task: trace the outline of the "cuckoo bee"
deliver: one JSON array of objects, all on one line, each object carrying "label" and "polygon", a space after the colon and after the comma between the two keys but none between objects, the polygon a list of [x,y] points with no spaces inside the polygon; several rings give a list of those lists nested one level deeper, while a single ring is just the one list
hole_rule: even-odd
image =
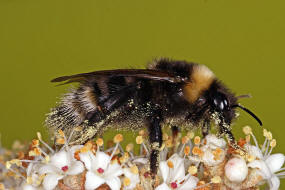
[{"label": "cuckoo bee", "polygon": [[125,129],[134,130],[147,128],[149,132],[149,141],[151,146],[150,159],[150,168],[152,173],[156,173],[159,159],[159,151],[162,144],[162,127],[166,124],[175,128],[183,126],[187,130],[191,130],[195,127],[200,127],[204,136],[208,134],[211,123],[215,123],[218,127],[218,131],[221,135],[224,134],[233,146],[237,147],[235,140],[230,127],[232,122],[236,116],[236,108],[240,108],[248,113],[262,125],[261,120],[249,110],[238,103],[239,97],[234,95],[220,80],[218,80],[212,71],[204,65],[183,61],[177,61],[164,58],[155,61],[148,65],[146,69],[127,69],[105,70],[60,77],[53,79],[52,82],[62,82],[62,84],[77,82],[79,86],[71,90],[63,96],[61,101],[48,115],[46,122],[49,129],[53,131],[62,130],[69,135],[77,126],[81,126],[81,130],[74,133],[71,143],[81,144],[101,134],[108,128],[117,129]]}]

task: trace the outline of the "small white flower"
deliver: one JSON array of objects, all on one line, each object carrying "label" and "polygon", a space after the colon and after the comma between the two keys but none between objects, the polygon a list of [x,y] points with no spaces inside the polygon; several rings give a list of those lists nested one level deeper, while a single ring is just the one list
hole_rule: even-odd
[{"label": "small white flower", "polygon": [[130,180],[130,184],[129,184],[126,186],[124,186],[124,190],[130,190],[134,189],[139,182],[140,182],[139,173],[137,172],[132,171],[132,169],[130,168],[124,168],[123,170],[124,176]]},{"label": "small white flower", "polygon": [[[281,168],[283,165],[285,160],[285,156],[283,154],[279,153],[275,154],[273,154],[264,160],[255,160],[249,163],[248,166],[248,167],[255,168],[259,169],[260,173],[260,174],[263,178],[267,180],[270,187],[270,190],[278,190],[280,185],[280,181],[279,177],[284,176],[285,176],[285,173],[280,171],[285,170],[285,168]],[[282,173],[277,173],[280,172],[281,172]]]},{"label": "small white flower", "polygon": [[210,134],[205,137],[206,144],[204,146],[208,147],[212,149],[221,148],[221,149],[225,149],[227,145],[226,141],[222,138],[218,138],[218,137],[212,134]]},{"label": "small white flower", "polygon": [[58,152],[51,156],[50,161],[49,163],[39,168],[39,174],[41,175],[46,174],[46,175],[43,181],[43,186],[45,190],[51,190],[55,188],[58,183],[58,181],[67,175],[76,175],[83,172],[84,170],[84,166],[81,162],[76,160],[73,156],[72,152],[69,150],[62,150]]},{"label": "small white flower", "polygon": [[248,167],[255,168],[257,168],[263,178],[263,179],[267,180],[270,187],[270,190],[278,190],[280,185],[280,177],[284,177],[285,175],[285,171],[284,173],[285,168],[281,168],[284,164],[285,160],[285,155],[280,153],[272,154],[271,153],[273,149],[276,145],[276,140],[272,138],[272,133],[264,129],[264,132],[265,140],[262,147],[259,146],[256,138],[251,131],[250,134],[255,142],[255,146],[253,145],[247,144],[245,145],[245,149],[247,149],[248,153],[256,158],[257,158],[248,164]]},{"label": "small white flower", "polygon": [[225,174],[226,176],[230,181],[239,183],[243,181],[244,181],[247,176],[248,172],[248,168],[244,159],[239,157],[234,157],[236,158],[232,158],[229,160],[228,161],[225,166]]},{"label": "small white flower", "polygon": [[200,148],[200,149],[203,153],[202,155],[198,156],[189,156],[189,159],[194,162],[197,163],[196,165],[198,165],[199,162],[203,162],[205,165],[210,166],[215,166],[219,164],[224,161],[226,154],[226,142],[223,138],[219,138],[212,134],[210,134],[206,136],[204,140],[205,144],[203,142],[202,144]]},{"label": "small white flower", "polygon": [[42,163],[38,163],[34,162],[36,163],[31,163],[29,164],[27,169],[26,170],[27,178],[29,178],[29,184],[25,185],[24,186],[29,189],[30,188],[35,187],[33,188],[38,188],[40,185],[42,181],[41,177],[39,173],[39,168],[43,166],[43,164]]},{"label": "small white flower", "polygon": [[83,161],[88,171],[86,174],[86,178],[85,187],[86,190],[92,190],[97,188],[103,184],[105,183],[113,190],[119,190],[121,186],[121,182],[119,176],[123,174],[123,171],[120,165],[116,163],[112,164],[110,163],[111,159],[111,157],[105,153],[100,151],[96,151],[96,157],[92,152],[88,151],[88,152],[79,154],[81,161]]},{"label": "small white flower", "polygon": [[[173,189],[182,190],[187,190],[195,188],[199,180],[195,177],[188,174],[185,177],[185,172],[184,159],[180,157],[177,153],[175,153],[166,161],[161,161],[159,165],[160,173],[161,174],[163,179],[163,183],[156,188],[155,190],[169,190]],[[183,182],[182,184],[180,183]]]}]

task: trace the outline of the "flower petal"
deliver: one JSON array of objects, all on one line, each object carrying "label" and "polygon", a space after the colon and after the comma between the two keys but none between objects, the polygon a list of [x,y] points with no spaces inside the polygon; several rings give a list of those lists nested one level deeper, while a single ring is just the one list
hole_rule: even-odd
[{"label": "flower petal", "polygon": [[220,159],[215,159],[215,157],[213,153],[213,150],[207,146],[203,146],[201,149],[203,152],[202,160],[205,165],[210,166],[215,166],[225,160],[224,159],[225,154],[224,152],[220,155]]},{"label": "flower petal", "polygon": [[172,161],[174,165],[174,168],[172,169],[170,169],[170,175],[168,181],[168,182],[172,182],[178,180],[176,181],[181,181],[185,176],[185,170],[184,163],[184,159],[179,156],[179,155],[175,153],[175,154],[172,155],[169,159],[169,161]]},{"label": "flower petal", "polygon": [[98,168],[102,168],[102,169],[106,170],[107,167],[110,162],[110,156],[103,152],[99,151],[95,153],[97,154],[96,155],[94,160],[92,160],[92,170],[94,171],[98,169]]},{"label": "flower petal", "polygon": [[263,155],[261,150],[257,147],[249,144],[245,144],[244,147],[247,151],[249,155],[255,156],[256,157],[260,159],[263,159]]},{"label": "flower petal", "polygon": [[44,165],[38,169],[39,174],[41,175],[50,173],[51,174],[60,174],[61,172],[61,170],[55,166],[51,164],[46,164],[48,165]]},{"label": "flower petal", "polygon": [[225,148],[226,146],[226,142],[223,138],[219,138],[216,136],[212,134],[208,134],[210,135],[207,135],[205,139],[208,146],[210,146],[211,149],[215,149],[219,147],[220,148]]},{"label": "flower petal", "polygon": [[30,163],[28,166],[28,167],[26,171],[27,176],[31,176],[31,175],[39,170],[43,165],[40,163]]},{"label": "flower petal", "polygon": [[71,175],[76,175],[83,172],[84,170],[84,166],[82,162],[78,161],[73,161],[71,165],[66,173],[66,174]]},{"label": "flower petal", "polygon": [[80,153],[79,155],[80,159],[84,164],[86,168],[86,169],[90,171],[91,170],[92,162],[95,158],[95,155],[91,152],[89,151],[85,153]]},{"label": "flower petal", "polygon": [[280,179],[276,176],[274,176],[269,180],[270,184],[270,190],[278,190],[280,185]]},{"label": "flower petal", "polygon": [[37,188],[31,185],[26,184],[21,188],[24,190],[37,190]]},{"label": "flower petal", "polygon": [[133,161],[133,163],[146,164],[148,163],[148,159],[146,158],[135,158]]},{"label": "flower petal", "polygon": [[43,186],[45,190],[53,190],[57,185],[59,180],[63,178],[65,176],[54,174],[49,174],[47,175],[46,175],[43,181]]},{"label": "flower petal", "polygon": [[71,149],[68,151],[70,151],[73,156],[75,152],[79,150],[83,147],[85,146],[82,145],[75,145],[69,148]]},{"label": "flower petal", "polygon": [[166,161],[161,161],[159,164],[159,166],[160,172],[164,182],[166,182],[169,175],[169,171],[170,169],[168,166]]},{"label": "flower petal", "polygon": [[193,176],[188,176],[190,177],[186,178],[185,182],[176,190],[190,190],[196,187],[199,180],[198,178]]},{"label": "flower petal", "polygon": [[277,154],[273,154],[266,159],[265,161],[267,165],[271,171],[273,173],[277,172],[282,166],[283,165],[285,160],[285,156],[284,155],[280,153],[275,153]]},{"label": "flower petal", "polygon": [[130,169],[131,168],[125,168],[123,169],[124,175],[125,177],[129,178],[131,183],[128,186],[124,187],[124,190],[131,190],[135,188],[136,186],[140,181],[139,175],[137,174],[132,173]]},{"label": "flower petal", "polygon": [[271,178],[271,174],[272,175],[270,170],[267,166],[265,162],[262,160],[255,160],[253,161],[247,164],[249,165],[246,166],[253,168],[258,168],[261,172],[261,174],[264,179],[268,179]]},{"label": "flower petal", "polygon": [[110,178],[119,176],[123,174],[123,171],[120,165],[116,163],[112,164],[110,164],[106,170],[104,174],[104,176],[110,177]]},{"label": "flower petal", "polygon": [[121,182],[119,178],[117,177],[112,177],[114,178],[110,178],[106,180],[106,184],[113,190],[120,190],[121,184]]},{"label": "flower petal", "polygon": [[50,162],[50,163],[54,165],[55,166],[60,169],[65,166],[70,166],[71,163],[70,156],[65,150],[62,150],[56,153],[52,156],[51,155]]},{"label": "flower petal", "polygon": [[244,159],[239,157],[234,157],[227,161],[227,162],[224,168],[225,174],[228,179],[232,182],[236,182],[239,183],[243,181],[247,177],[248,173],[248,167]]},{"label": "flower petal", "polygon": [[94,172],[88,171],[86,174],[85,189],[88,190],[93,190],[97,188],[106,182],[105,181],[103,178],[102,178],[93,173]]},{"label": "flower petal", "polygon": [[166,183],[162,183],[162,184],[155,188],[155,190],[171,190]]}]

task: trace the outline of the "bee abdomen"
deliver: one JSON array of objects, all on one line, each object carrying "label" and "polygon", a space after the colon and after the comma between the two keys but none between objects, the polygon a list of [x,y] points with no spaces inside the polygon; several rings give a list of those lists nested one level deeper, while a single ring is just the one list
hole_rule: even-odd
[{"label": "bee abdomen", "polygon": [[81,125],[87,118],[90,114],[96,112],[98,108],[96,96],[92,87],[84,85],[82,85],[76,89],[71,89],[70,92],[65,94],[61,100],[58,106],[52,109],[48,116],[46,120],[46,124],[50,130],[55,131],[61,129],[65,131],[77,126]]}]

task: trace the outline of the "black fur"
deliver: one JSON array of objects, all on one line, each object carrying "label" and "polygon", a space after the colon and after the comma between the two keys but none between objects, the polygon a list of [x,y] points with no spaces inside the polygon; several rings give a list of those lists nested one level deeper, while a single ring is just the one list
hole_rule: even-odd
[{"label": "black fur", "polygon": [[[124,70],[124,75],[117,71],[107,71],[87,73],[71,76],[66,76],[53,80],[55,81],[80,82],[80,87],[69,95],[74,104],[68,104],[64,101],[50,113],[47,119],[48,126],[54,130],[63,129],[69,134],[72,128],[80,125],[84,127],[82,132],[74,138],[74,142],[79,143],[83,143],[97,135],[102,133],[109,125],[126,126],[124,123],[128,122],[131,129],[145,128],[149,128],[149,138],[152,148],[150,156],[150,168],[153,173],[157,172],[159,149],[162,143],[162,124],[166,122],[170,118],[177,118],[177,122],[173,125],[187,123],[193,126],[202,125],[203,133],[204,136],[208,134],[210,123],[215,119],[219,119],[219,128],[221,134],[225,134],[234,145],[235,141],[229,127],[235,116],[235,110],[230,106],[237,104],[237,98],[220,82],[215,78],[209,88],[204,91],[195,103],[188,102],[185,98],[182,90],[187,81],[191,80],[191,74],[193,70],[194,63],[188,63],[185,61],[173,61],[166,59],[161,59],[144,71],[140,71],[137,76],[131,72]],[[91,90],[96,100],[96,104],[91,111],[86,111],[82,105],[87,103],[83,101],[82,91],[87,87]],[[86,136],[88,129],[95,130]],[[155,75],[153,78],[149,75],[149,71]],[[178,82],[173,82],[173,75]],[[217,118],[213,118],[213,114],[216,114]],[[159,75],[164,75],[160,78],[159,79]]]}]

